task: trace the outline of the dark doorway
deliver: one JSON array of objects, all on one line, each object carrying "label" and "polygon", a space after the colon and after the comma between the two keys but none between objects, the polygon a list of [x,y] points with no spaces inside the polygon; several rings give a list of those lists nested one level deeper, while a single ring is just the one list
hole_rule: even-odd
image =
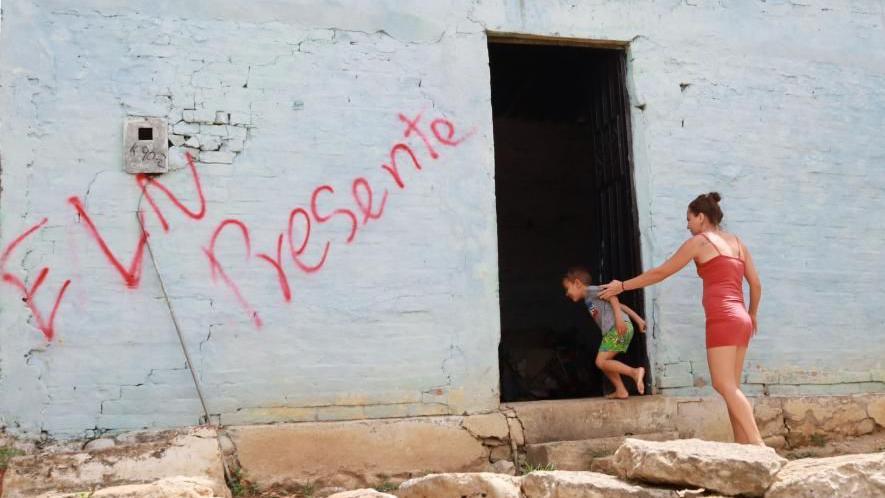
[{"label": "dark doorway", "polygon": [[[596,283],[637,275],[641,270],[639,235],[633,178],[624,50],[530,43],[492,39],[489,44],[496,170],[501,328],[500,361],[502,402],[599,396],[612,389],[593,362],[602,336],[583,305],[567,300],[559,282],[567,267],[581,264],[589,269]],[[627,353],[617,358],[633,366],[648,366],[645,336],[637,331]],[[644,317],[642,292],[623,293],[622,300]],[[635,393],[631,380],[624,383]]]}]

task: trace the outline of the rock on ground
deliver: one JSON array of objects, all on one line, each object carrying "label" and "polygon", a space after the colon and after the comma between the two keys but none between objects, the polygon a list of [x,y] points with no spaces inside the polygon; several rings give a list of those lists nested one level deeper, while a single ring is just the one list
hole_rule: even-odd
[{"label": "rock on ground", "polygon": [[522,491],[525,497],[530,498],[677,498],[676,491],[652,487],[646,487],[631,483],[627,483],[609,475],[592,472],[570,471],[554,471],[550,472],[534,472],[523,477],[522,484]]},{"label": "rock on ground", "polygon": [[520,489],[520,479],[512,476],[490,473],[454,473],[450,474],[435,474],[407,481],[400,485],[396,493],[399,498],[426,498],[449,497],[472,498],[521,498]]},{"label": "rock on ground", "polygon": [[863,497],[885,496],[885,453],[875,453],[863,455],[848,455],[818,459],[802,459],[790,462],[778,474],[776,480],[765,495],[766,498],[830,497],[840,496]]},{"label": "rock on ground", "polygon": [[499,474],[516,475],[516,468],[514,463],[508,460],[499,460],[493,464],[494,471]]},{"label": "rock on ground", "polygon": [[81,498],[85,496],[92,498],[222,498],[214,493],[213,488],[214,483],[210,480],[202,477],[174,477],[162,479],[149,484],[133,484],[110,487],[98,490],[93,493],[85,492],[65,493],[51,492],[42,494],[37,498]]},{"label": "rock on ground", "polygon": [[786,464],[787,460],[777,455],[772,448],[750,445],[710,442],[693,439],[659,442],[628,439],[615,453],[614,464],[620,477],[635,480],[676,485],[686,487],[701,487],[728,495],[761,496],[774,480],[778,471]]},{"label": "rock on ground", "polygon": [[618,474],[617,470],[614,465],[614,456],[608,456],[606,457],[596,458],[592,461],[590,471],[605,474],[613,476],[617,476]]},{"label": "rock on ground", "polygon": [[327,498],[396,498],[396,496],[378,491],[374,489],[366,488],[368,489],[361,489],[342,492],[331,495]]}]

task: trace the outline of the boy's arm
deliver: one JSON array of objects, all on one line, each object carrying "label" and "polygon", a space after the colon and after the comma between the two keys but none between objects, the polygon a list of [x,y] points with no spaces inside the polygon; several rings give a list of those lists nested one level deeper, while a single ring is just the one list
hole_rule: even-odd
[{"label": "boy's arm", "polygon": [[641,317],[633,310],[627,305],[621,302],[620,306],[623,311],[635,322],[639,323],[639,322],[643,321]]},{"label": "boy's arm", "polygon": [[627,332],[627,327],[621,316],[621,305],[617,297],[611,297],[608,301],[612,308],[615,322],[615,326],[617,330],[619,335],[623,335]]},{"label": "boy's arm", "polygon": [[621,303],[621,307],[624,312],[638,325],[640,331],[645,332],[645,321],[631,308],[625,304]]}]

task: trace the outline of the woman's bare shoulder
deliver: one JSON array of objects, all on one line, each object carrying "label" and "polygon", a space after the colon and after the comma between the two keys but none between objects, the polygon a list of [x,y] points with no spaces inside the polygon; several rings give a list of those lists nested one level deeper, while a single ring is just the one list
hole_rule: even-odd
[{"label": "woman's bare shoulder", "polygon": [[720,234],[726,242],[733,248],[739,248],[741,253],[746,253],[748,250],[742,239],[736,234],[731,232],[721,231]]},{"label": "woman's bare shoulder", "polygon": [[685,245],[693,245],[697,247],[701,247],[712,243],[707,234],[700,233],[693,236],[686,240]]},{"label": "woman's bare shoulder", "polygon": [[693,250],[697,250],[711,243],[703,234],[698,234],[692,236],[683,243],[683,247],[688,248]]},{"label": "woman's bare shoulder", "polygon": [[725,242],[732,243],[739,243],[741,240],[739,236],[735,233],[723,230],[718,230],[718,234]]}]

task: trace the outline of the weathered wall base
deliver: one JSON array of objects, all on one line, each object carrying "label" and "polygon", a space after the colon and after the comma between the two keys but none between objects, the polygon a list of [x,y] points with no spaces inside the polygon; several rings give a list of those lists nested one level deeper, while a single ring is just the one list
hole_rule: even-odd
[{"label": "weathered wall base", "polygon": [[[226,427],[215,443],[215,431],[198,430],[186,438],[190,444],[157,443],[151,437],[126,435],[98,439],[84,444],[86,454],[71,442],[57,445],[51,458],[31,455],[14,459],[6,479],[4,497],[23,496],[35,489],[88,489],[97,484],[122,484],[174,476],[208,476],[219,483],[222,457],[237,477],[259,488],[341,488],[380,487],[431,473],[458,472],[480,472],[517,473],[529,457],[529,463],[588,470],[592,460],[617,447],[624,435],[650,439],[696,438],[730,443],[731,433],[725,406],[719,398],[680,398],[645,396],[622,401],[595,399],[553,401],[504,405],[500,412],[467,416],[438,416],[340,422],[313,422]],[[760,397],[752,399],[758,424],[767,444],[783,451],[811,444],[826,445],[857,436],[885,435],[885,393],[847,396],[815,397]],[[178,457],[170,465],[171,475],[159,469],[138,473],[121,457],[145,453],[144,448],[153,449],[150,459]],[[182,451],[196,451],[200,458],[180,458]],[[137,442],[141,449],[133,453],[123,446]],[[52,480],[32,478],[52,473]],[[56,470],[66,463],[69,470]],[[70,470],[81,470],[79,478]]]},{"label": "weathered wall base", "polygon": [[[695,438],[725,442],[734,441],[724,403],[717,397],[684,397],[644,396],[623,401],[590,399],[504,404],[499,413],[461,417],[435,417],[231,427],[227,430],[233,443],[227,454],[233,466],[240,465],[245,476],[260,487],[303,485],[358,487],[379,485],[433,472],[497,471],[506,473],[528,464],[544,464],[526,457],[526,453],[572,456],[617,447],[615,440],[628,434],[650,438]],[[850,437],[885,432],[885,393],[844,396],[810,397],[752,397],[758,425],[768,445],[784,451],[814,443],[827,443]],[[547,462],[557,467],[556,457]]]},{"label": "weathered wall base", "polygon": [[495,471],[491,461],[511,459],[510,430],[507,419],[502,413],[464,417],[433,417],[345,422],[309,423],[231,427],[227,431],[235,447],[236,465],[241,467],[248,479],[263,488],[271,486],[290,486],[302,483],[350,488],[379,485],[389,480],[402,481],[416,476],[434,472],[468,472]]},{"label": "weathered wall base", "polygon": [[[842,396],[764,397],[751,398],[760,432],[768,445],[777,448],[793,448],[871,434],[885,427],[885,393]],[[725,404],[720,398],[679,398],[678,405],[677,426],[681,437],[695,437],[703,439],[728,442],[733,440]]]},{"label": "weathered wall base", "polygon": [[51,492],[82,493],[88,494],[96,489],[136,483],[150,483],[166,477],[179,476],[198,479],[212,490],[214,496],[229,497],[230,493],[226,484],[221,451],[217,442],[217,432],[214,428],[197,427],[189,429],[170,431],[131,433],[112,438],[97,439],[85,444],[80,451],[52,451],[71,449],[70,443],[43,452],[13,459],[0,487],[1,498],[27,498]]}]

